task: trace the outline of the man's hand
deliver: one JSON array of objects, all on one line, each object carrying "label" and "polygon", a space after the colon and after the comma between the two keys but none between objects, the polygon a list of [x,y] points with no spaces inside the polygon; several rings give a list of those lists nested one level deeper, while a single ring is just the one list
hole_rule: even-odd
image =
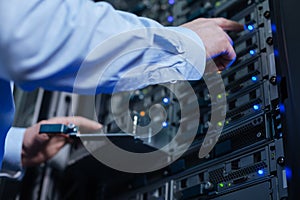
[{"label": "man's hand", "polygon": [[222,18],[200,18],[190,22],[182,25],[182,27],[188,28],[197,33],[202,40],[204,44],[206,49],[207,59],[213,59],[219,70],[223,70],[232,64],[236,57],[236,54],[232,46],[232,41],[230,37],[224,31],[241,31],[244,29],[243,25],[233,21]]},{"label": "man's hand", "polygon": [[94,132],[100,129],[102,125],[94,121],[81,117],[57,117],[51,119],[42,121],[28,128],[25,132],[22,149],[22,165],[25,167],[37,165],[42,163],[46,161],[55,155],[64,145],[69,139],[68,136],[61,134],[62,135],[49,136],[46,134],[39,134],[40,124],[66,124],[72,123],[79,127],[80,131],[85,132]]}]

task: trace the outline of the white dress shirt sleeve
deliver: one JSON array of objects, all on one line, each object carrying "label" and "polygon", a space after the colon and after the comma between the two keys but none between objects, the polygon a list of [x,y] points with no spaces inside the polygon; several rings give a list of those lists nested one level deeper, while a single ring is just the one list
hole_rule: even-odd
[{"label": "white dress shirt sleeve", "polygon": [[[81,74],[79,80],[85,80],[75,86],[76,93],[93,94],[96,86],[97,92],[112,92],[118,82],[122,79],[120,86],[117,90],[128,90],[140,88],[152,84],[166,82],[176,79],[185,79],[189,80],[200,79],[204,70],[206,58],[204,45],[196,33],[183,27],[164,27],[155,21],[128,13],[114,10],[110,3],[97,3],[87,0],[28,0],[24,1],[16,0],[0,1],[0,19],[1,23],[0,40],[0,78],[13,81],[24,89],[33,89],[37,87],[42,87],[49,90],[74,91],[74,84],[83,63],[85,72]],[[95,79],[95,70],[101,74],[101,81]],[[101,54],[96,58],[90,55],[99,50],[99,45]],[[181,78],[175,77],[180,74]]]},{"label": "white dress shirt sleeve", "polygon": [[3,159],[2,168],[0,173],[0,177],[2,177],[15,178],[20,179],[23,173],[24,168],[23,170],[21,163],[21,158],[23,139],[26,128],[20,128],[12,127],[7,134],[6,140],[5,143],[5,150]]}]

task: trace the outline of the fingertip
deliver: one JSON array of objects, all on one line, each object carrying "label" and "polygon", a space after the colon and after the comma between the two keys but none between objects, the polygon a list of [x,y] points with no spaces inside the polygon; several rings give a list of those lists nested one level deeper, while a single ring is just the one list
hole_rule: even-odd
[{"label": "fingertip", "polygon": [[101,124],[95,121],[91,121],[91,128],[96,129],[94,130],[101,129],[103,126]]},{"label": "fingertip", "polygon": [[223,30],[230,31],[234,31],[239,32],[244,30],[244,25],[232,20],[227,19],[223,18],[219,18],[217,22],[217,23]]},{"label": "fingertip", "polygon": [[226,67],[226,69],[230,68],[231,65],[235,62],[236,58],[236,57],[229,62],[228,63]]},{"label": "fingertip", "polygon": [[103,127],[99,122],[97,128],[99,129],[103,128]]}]

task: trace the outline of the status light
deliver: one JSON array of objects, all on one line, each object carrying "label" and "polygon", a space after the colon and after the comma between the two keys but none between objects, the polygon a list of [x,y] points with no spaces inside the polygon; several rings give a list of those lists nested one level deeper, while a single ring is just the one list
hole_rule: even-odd
[{"label": "status light", "polygon": [[279,103],[279,107],[280,113],[285,113],[286,112],[285,105],[281,103],[280,105]]},{"label": "status light", "polygon": [[145,111],[141,111],[140,114],[141,117],[144,117],[146,115]]},{"label": "status light", "polygon": [[251,78],[253,82],[255,82],[259,79],[255,76],[251,76],[253,77]]},{"label": "status light", "polygon": [[223,185],[225,184],[221,183],[218,185],[222,188],[225,186]]},{"label": "status light", "polygon": [[168,122],[163,122],[162,125],[163,128],[167,128],[168,126]]},{"label": "status light", "polygon": [[285,167],[286,178],[289,180],[291,180],[292,176],[292,171],[289,167]]},{"label": "status light", "polygon": [[162,102],[165,104],[169,104],[170,100],[170,99],[166,97],[162,99]]},{"label": "status light", "polygon": [[256,54],[256,51],[255,50],[250,50],[249,52],[251,56],[252,54],[252,56]]},{"label": "status light", "polygon": [[261,169],[256,172],[260,175],[263,175],[264,173],[265,172]]},{"label": "status light", "polygon": [[257,111],[260,110],[260,105],[256,104],[258,105],[254,105],[253,108],[253,109]]},{"label": "status light", "polygon": [[167,2],[171,5],[173,5],[175,2],[175,0],[170,0]]},{"label": "status light", "polygon": [[276,32],[277,29],[275,24],[271,24],[271,28],[272,32]]},{"label": "status light", "polygon": [[171,22],[175,21],[174,20],[173,16],[168,16],[167,19],[167,21],[171,23]]},{"label": "status light", "polygon": [[250,31],[253,31],[254,30],[254,26],[250,24],[251,25],[247,25],[247,29]]},{"label": "status light", "polygon": [[274,54],[276,57],[279,56],[279,52],[278,49],[274,49]]}]

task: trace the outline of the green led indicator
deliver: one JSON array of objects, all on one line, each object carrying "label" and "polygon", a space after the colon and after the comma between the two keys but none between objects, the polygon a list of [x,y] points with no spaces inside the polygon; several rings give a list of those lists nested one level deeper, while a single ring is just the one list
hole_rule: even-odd
[{"label": "green led indicator", "polygon": [[231,185],[231,183],[228,183],[229,188]]},{"label": "green led indicator", "polygon": [[217,97],[218,99],[222,99],[222,95],[220,93]]},{"label": "green led indicator", "polygon": [[271,156],[273,158],[275,158],[275,153],[272,153]]},{"label": "green led indicator", "polygon": [[226,124],[229,124],[229,120],[226,120]]},{"label": "green led indicator", "polygon": [[143,89],[142,92],[143,94],[147,94],[148,93],[148,89]]},{"label": "green led indicator", "polygon": [[225,186],[223,185],[225,184],[221,183],[218,185],[222,188]]},{"label": "green led indicator", "polygon": [[218,122],[218,126],[222,127],[221,126],[224,124],[222,122]]}]

